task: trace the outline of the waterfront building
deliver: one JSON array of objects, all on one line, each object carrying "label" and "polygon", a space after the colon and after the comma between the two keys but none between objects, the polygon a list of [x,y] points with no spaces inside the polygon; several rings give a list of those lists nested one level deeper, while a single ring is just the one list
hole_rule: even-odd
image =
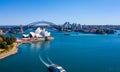
[{"label": "waterfront building", "polygon": [[36,32],[31,32],[28,34],[23,34],[23,37],[26,38],[30,37],[31,38],[37,38],[44,37],[42,38],[46,37],[50,37],[50,34],[52,34],[44,29],[37,28],[35,31]]}]

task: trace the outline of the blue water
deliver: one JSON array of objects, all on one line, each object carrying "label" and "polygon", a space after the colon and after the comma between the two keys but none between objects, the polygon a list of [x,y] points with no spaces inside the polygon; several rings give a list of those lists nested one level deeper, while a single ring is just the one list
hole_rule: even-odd
[{"label": "blue water", "polygon": [[[120,36],[116,35],[119,33],[117,33],[113,35],[100,35],[90,34],[86,34],[75,32],[71,32],[70,35],[64,35],[64,33],[63,32],[59,32],[51,31],[52,33],[52,35],[55,39],[52,41],[42,42],[38,42],[30,44],[21,44],[23,45],[19,46],[19,50],[17,54],[10,56],[4,59],[0,60],[0,72],[49,72],[46,66],[40,61],[39,56],[41,56],[42,57],[44,61],[48,63],[47,57],[48,57],[55,63],[63,67],[68,72],[120,72]],[[20,33],[19,35],[17,35],[15,36],[21,37]]]}]

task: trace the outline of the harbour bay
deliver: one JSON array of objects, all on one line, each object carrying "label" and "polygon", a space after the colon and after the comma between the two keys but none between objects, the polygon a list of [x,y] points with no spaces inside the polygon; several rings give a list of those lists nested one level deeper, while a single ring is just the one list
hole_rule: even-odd
[{"label": "harbour bay", "polygon": [[[66,69],[67,72],[118,72],[120,71],[119,67],[120,68],[120,46],[119,41],[120,43],[120,38],[117,34],[105,35],[87,34],[85,34],[77,32],[70,32],[70,35],[64,35],[64,32],[61,32],[51,31],[52,35],[55,39],[52,41],[37,42],[30,44],[23,44],[19,46],[19,49],[17,54],[10,56],[4,59],[0,60],[0,66],[1,72],[49,72],[46,66],[41,62],[39,58],[39,54],[41,53],[43,59],[47,62],[47,60],[46,58],[48,57],[55,63],[61,66]],[[15,36],[21,37],[20,33],[19,35],[17,35]]]},{"label": "harbour bay", "polygon": [[120,0],[0,0],[0,72],[120,72],[120,17]]}]

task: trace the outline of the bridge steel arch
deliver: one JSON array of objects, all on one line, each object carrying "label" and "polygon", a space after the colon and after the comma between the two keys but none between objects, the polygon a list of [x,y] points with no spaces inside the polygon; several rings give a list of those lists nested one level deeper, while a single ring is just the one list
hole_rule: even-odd
[{"label": "bridge steel arch", "polygon": [[55,28],[57,28],[59,26],[54,23],[46,21],[36,21],[38,22],[33,22],[26,25],[24,27],[25,30],[29,28],[29,27],[33,27],[38,24],[46,24],[51,26]]}]

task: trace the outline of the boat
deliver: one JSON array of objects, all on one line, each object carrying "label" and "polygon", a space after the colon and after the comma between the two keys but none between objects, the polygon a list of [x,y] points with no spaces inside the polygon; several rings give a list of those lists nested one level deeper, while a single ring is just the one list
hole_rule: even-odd
[{"label": "boat", "polygon": [[49,63],[51,64],[46,63],[39,55],[39,57],[40,59],[43,64],[47,67],[50,72],[66,72],[66,70],[62,67],[58,65],[53,63],[49,58],[47,58]]},{"label": "boat", "polygon": [[66,33],[63,35],[70,35],[70,33]]},{"label": "boat", "polygon": [[65,69],[62,68],[62,67],[55,64],[51,64],[48,68],[50,71],[51,72],[66,72]]}]

